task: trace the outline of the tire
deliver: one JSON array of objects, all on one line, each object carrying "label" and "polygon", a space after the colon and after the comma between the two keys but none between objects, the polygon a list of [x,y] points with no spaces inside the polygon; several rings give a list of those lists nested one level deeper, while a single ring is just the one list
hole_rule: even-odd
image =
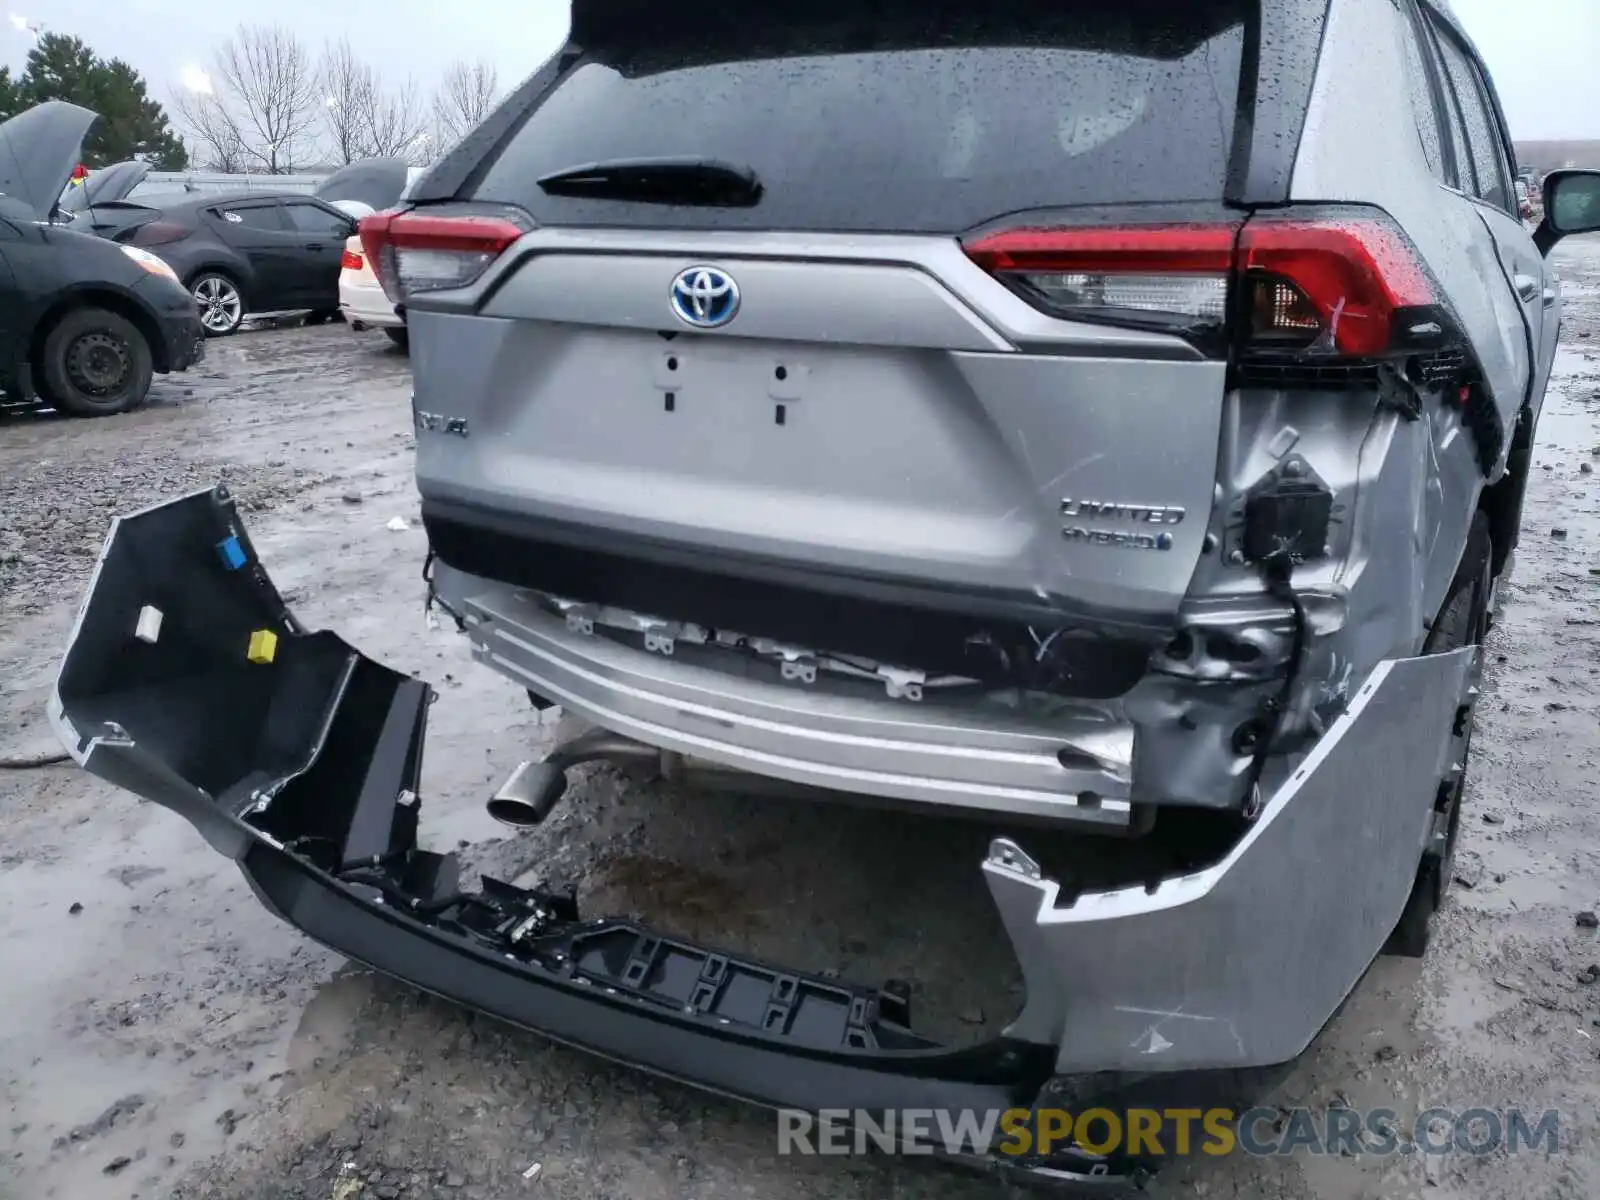
[{"label": "tire", "polygon": [[[1410,895],[1385,951],[1403,957],[1422,957],[1430,941],[1432,916],[1443,904],[1449,894],[1471,748],[1474,715],[1468,706],[1458,714],[1454,731],[1452,761],[1460,767],[1440,782],[1433,808],[1435,818],[1444,813],[1445,835],[1443,853],[1428,849],[1423,854]],[[1487,626],[1487,613],[1493,581],[1494,554],[1487,516],[1480,511],[1474,517],[1461,561],[1444,602],[1423,646],[1423,654],[1443,654],[1483,641]]]},{"label": "tire", "polygon": [[38,367],[48,399],[57,409],[75,416],[102,416],[128,412],[142,405],[147,398],[153,374],[153,354],[144,334],[131,322],[117,313],[87,306],[67,312],[47,334]]},{"label": "tire", "polygon": [[1527,485],[1532,464],[1532,440],[1535,432],[1525,409],[1513,437],[1513,444],[1508,457],[1506,477],[1495,488],[1507,488],[1502,512],[1489,531],[1494,541],[1493,570],[1497,578],[1509,576],[1515,549],[1519,541]]},{"label": "tire", "polygon": [[386,327],[384,331],[387,337],[402,351],[409,352],[409,338],[408,329],[404,327]]},{"label": "tire", "polygon": [[235,333],[241,325],[246,311],[242,292],[235,280],[222,272],[203,271],[190,281],[190,289],[199,307],[202,326],[207,337],[224,337]]}]

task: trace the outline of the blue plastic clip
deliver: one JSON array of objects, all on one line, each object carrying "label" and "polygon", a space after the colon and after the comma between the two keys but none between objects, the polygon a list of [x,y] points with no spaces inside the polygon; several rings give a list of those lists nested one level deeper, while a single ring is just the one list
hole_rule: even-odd
[{"label": "blue plastic clip", "polygon": [[234,536],[230,536],[217,544],[217,550],[226,569],[231,571],[239,569],[245,565],[247,560],[245,552],[238,538]]}]

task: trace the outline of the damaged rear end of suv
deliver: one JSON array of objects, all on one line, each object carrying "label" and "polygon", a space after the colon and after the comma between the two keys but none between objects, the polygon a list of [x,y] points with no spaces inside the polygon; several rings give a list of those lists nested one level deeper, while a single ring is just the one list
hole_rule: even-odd
[{"label": "damaged rear end of suv", "polygon": [[[1137,1082],[1282,1064],[1302,1052],[1384,946],[1419,954],[1449,873],[1471,729],[1477,654],[1520,521],[1521,487],[1559,317],[1540,243],[1485,211],[1489,167],[1436,123],[1475,98],[1503,132],[1494,95],[1452,17],[1432,0],[1171,0],[663,7],[626,0],[576,0],[568,44],[420,182],[404,207],[363,221],[366,254],[409,327],[429,602],[451,616],[481,661],[565,716],[571,736],[506,782],[490,808],[510,824],[537,825],[560,799],[569,767],[599,759],[651,764],[668,778],[970,816],[995,830],[982,871],[1026,983],[1026,1001],[998,1039],[948,1047],[921,1036],[896,988],[800,973],[489,879],[464,887],[455,858],[417,846],[420,766],[431,689],[292,617],[220,489],[123,518],[114,529],[63,665],[52,715],[86,769],[178,811],[239,864],[264,903],[317,939],[358,960],[557,1039],[765,1106],[804,1109],[1030,1110],[1067,1085],[1099,1099]],[[1150,1163],[1077,1149],[1013,1159],[973,1146],[971,1160],[1041,1181],[1135,1179]],[[1031,844],[1081,844],[1084,866],[1056,869]]]}]

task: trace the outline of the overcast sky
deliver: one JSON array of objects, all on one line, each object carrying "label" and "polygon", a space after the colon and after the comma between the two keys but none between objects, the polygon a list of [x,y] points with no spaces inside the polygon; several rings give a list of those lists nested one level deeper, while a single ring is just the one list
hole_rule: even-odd
[{"label": "overcast sky", "polygon": [[[84,38],[99,54],[124,58],[145,74],[157,98],[166,101],[185,66],[207,64],[210,50],[242,22],[279,22],[292,28],[311,46],[348,34],[363,54],[393,76],[412,75],[429,88],[452,59],[486,57],[495,63],[506,88],[521,80],[561,43],[567,24],[570,0],[250,0],[0,0],[9,16]],[[1454,0],[1455,8],[1490,65],[1515,138],[1600,138],[1600,0]],[[18,69],[32,39],[9,22],[0,25],[0,61]]]}]

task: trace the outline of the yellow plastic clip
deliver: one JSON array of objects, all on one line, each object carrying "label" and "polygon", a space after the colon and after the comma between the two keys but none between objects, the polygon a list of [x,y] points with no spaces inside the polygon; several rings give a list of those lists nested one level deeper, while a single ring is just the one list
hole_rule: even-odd
[{"label": "yellow plastic clip", "polygon": [[254,664],[269,664],[275,659],[278,639],[276,633],[270,630],[257,630],[251,634],[247,649],[247,659]]}]

